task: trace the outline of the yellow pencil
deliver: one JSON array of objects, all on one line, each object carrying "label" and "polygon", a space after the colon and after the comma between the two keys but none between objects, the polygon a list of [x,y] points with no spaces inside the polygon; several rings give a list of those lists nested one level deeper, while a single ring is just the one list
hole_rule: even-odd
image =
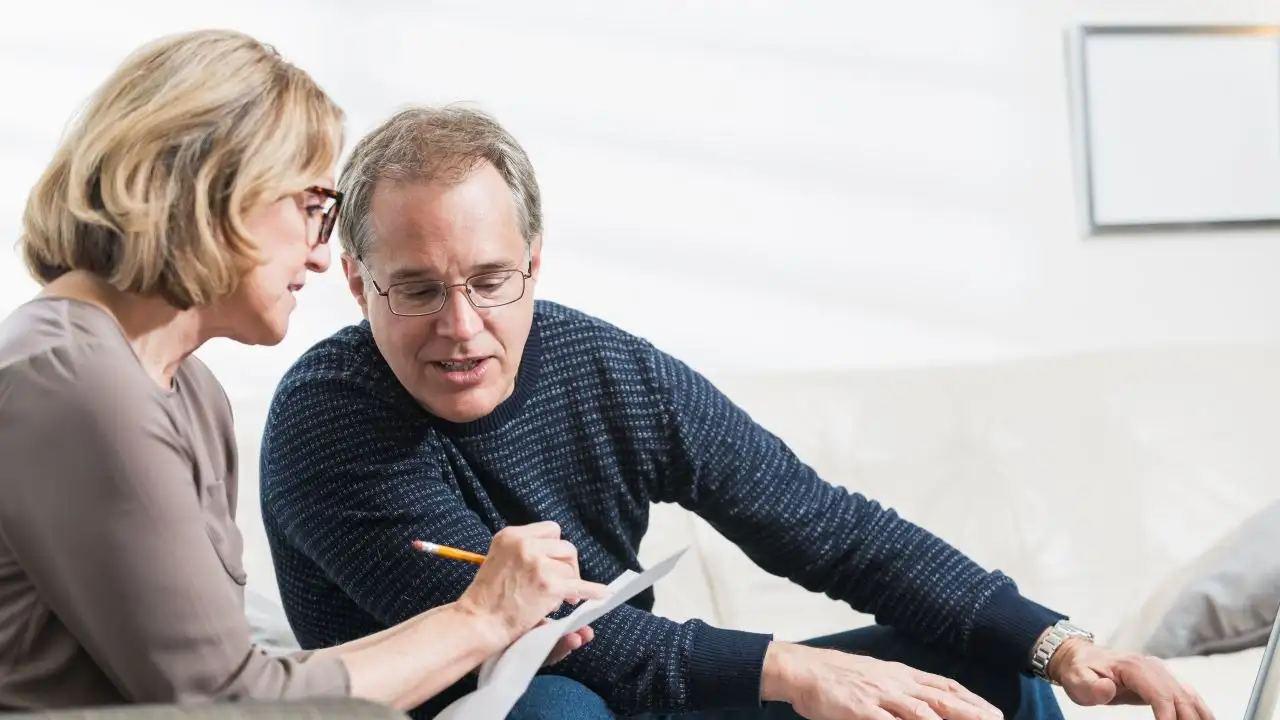
[{"label": "yellow pencil", "polygon": [[417,550],[443,557],[469,562],[476,564],[481,564],[486,560],[484,555],[420,540],[414,540],[411,545]]}]

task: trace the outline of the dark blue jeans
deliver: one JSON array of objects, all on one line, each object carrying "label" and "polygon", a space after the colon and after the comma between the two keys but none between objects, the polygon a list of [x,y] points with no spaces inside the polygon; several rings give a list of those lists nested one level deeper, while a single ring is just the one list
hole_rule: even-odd
[{"label": "dark blue jeans", "polygon": [[535,677],[508,716],[508,720],[606,720],[614,717],[601,698],[576,681],[558,676],[540,675]]},{"label": "dark blue jeans", "polygon": [[[948,653],[912,640],[885,626],[873,626],[808,641],[802,644],[818,647],[832,648],[905,664],[920,670],[953,679],[999,708],[1006,718],[1014,720],[1063,720],[1063,715],[1050,685],[1044,681],[1017,673],[995,672],[963,656]],[[790,720],[801,717],[787,703],[769,703],[762,709],[700,712],[670,716],[644,715],[644,720],[655,720],[661,717],[683,720]]]}]

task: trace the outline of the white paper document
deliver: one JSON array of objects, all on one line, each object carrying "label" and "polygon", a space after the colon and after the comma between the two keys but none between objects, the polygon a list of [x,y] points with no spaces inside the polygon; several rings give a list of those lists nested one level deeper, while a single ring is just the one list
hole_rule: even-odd
[{"label": "white paper document", "polygon": [[629,569],[608,585],[610,593],[603,599],[585,601],[569,615],[532,629],[501,652],[487,659],[479,668],[477,689],[452,703],[436,716],[436,720],[503,720],[523,694],[561,637],[585,627],[642,591],[670,572],[688,548],[684,548],[639,574]]}]

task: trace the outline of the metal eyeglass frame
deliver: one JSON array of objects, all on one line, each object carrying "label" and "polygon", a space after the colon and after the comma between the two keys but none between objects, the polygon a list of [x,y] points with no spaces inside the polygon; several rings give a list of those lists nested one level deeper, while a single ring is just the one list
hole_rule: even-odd
[{"label": "metal eyeglass frame", "polygon": [[[527,271],[516,268],[478,273],[467,278],[463,282],[450,284],[437,280],[411,280],[394,283],[383,289],[378,283],[362,258],[356,257],[357,261],[374,287],[376,293],[384,298],[392,314],[403,317],[421,317],[433,315],[444,309],[447,304],[450,290],[456,287],[464,287],[467,300],[476,309],[490,309],[515,303],[522,299],[527,289],[527,280],[532,277],[532,264],[530,258]],[[390,292],[399,285],[420,284],[433,284],[441,287],[442,299],[438,308],[429,312],[415,313],[400,313],[395,311],[390,299]],[[472,295],[473,291],[470,285],[475,279],[499,275],[508,275],[515,272],[521,276],[521,290],[519,295],[512,300],[492,305],[479,305]]]}]

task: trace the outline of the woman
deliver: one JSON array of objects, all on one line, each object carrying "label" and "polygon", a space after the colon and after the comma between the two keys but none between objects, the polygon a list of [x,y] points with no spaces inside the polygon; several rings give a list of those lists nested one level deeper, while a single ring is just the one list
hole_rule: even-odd
[{"label": "woman", "polygon": [[[244,614],[242,539],[235,525],[237,456],[228,399],[210,371],[190,354],[207,340],[219,336],[254,345],[280,343],[306,275],[329,266],[328,240],[342,201],[330,178],[342,145],[342,113],[310,78],[254,39],[232,32],[196,32],[164,39],[135,52],[100,88],[32,191],[25,213],[21,252],[44,290],[0,323],[0,668],[0,708],[44,708],[142,702],[352,696],[410,709],[448,686],[565,602],[600,596],[603,587],[579,579],[573,549],[549,522],[498,533],[488,559],[460,600],[348,645],[273,658],[252,645]],[[599,710],[585,693],[573,694],[572,716]],[[587,632],[563,640],[558,657],[591,639]]]}]

